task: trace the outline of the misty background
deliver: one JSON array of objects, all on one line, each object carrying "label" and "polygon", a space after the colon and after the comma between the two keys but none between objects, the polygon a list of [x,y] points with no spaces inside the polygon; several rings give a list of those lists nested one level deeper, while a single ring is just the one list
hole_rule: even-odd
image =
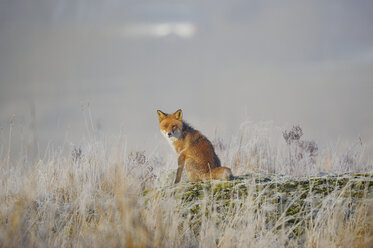
[{"label": "misty background", "polygon": [[167,113],[183,109],[185,119],[212,139],[216,133],[228,138],[237,133],[243,121],[271,121],[276,126],[287,128],[300,123],[307,138],[314,140],[321,146],[342,142],[357,143],[361,139],[371,153],[373,148],[373,1],[212,1],[182,1],[56,0],[0,0],[0,119],[2,144],[7,143],[11,116],[15,116],[13,133],[15,142],[25,140],[43,150],[49,144],[79,143],[88,135],[87,129],[92,128],[110,137],[125,135],[128,149],[147,149],[167,145],[158,131],[157,108]]}]

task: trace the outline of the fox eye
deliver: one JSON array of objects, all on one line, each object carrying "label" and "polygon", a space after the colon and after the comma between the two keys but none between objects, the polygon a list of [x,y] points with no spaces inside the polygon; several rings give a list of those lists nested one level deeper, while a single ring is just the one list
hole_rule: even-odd
[{"label": "fox eye", "polygon": [[172,129],[176,129],[176,125],[174,125],[173,124]]}]

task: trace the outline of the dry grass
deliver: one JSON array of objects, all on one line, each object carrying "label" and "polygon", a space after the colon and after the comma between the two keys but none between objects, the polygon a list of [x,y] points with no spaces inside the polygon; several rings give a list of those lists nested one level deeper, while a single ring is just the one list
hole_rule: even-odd
[{"label": "dry grass", "polygon": [[[156,151],[150,155],[146,152],[126,152],[121,141],[110,146],[100,141],[94,140],[79,148],[70,148],[68,153],[55,151],[31,164],[21,154],[10,160],[7,152],[2,152],[0,171],[1,188],[0,193],[0,247],[267,247],[373,247],[373,202],[371,198],[359,200],[353,213],[346,217],[350,202],[355,199],[344,199],[332,194],[323,200],[323,204],[314,218],[305,219],[305,234],[300,236],[292,236],[292,226],[284,226],[286,215],[275,223],[267,223],[265,216],[265,210],[250,197],[243,199],[234,199],[238,204],[230,206],[228,215],[223,223],[219,223],[219,212],[210,196],[203,198],[199,225],[194,225],[196,216],[184,212],[185,203],[171,193],[155,194],[151,197],[143,195],[144,189],[157,188],[171,184],[172,178],[168,177],[172,168],[176,169],[174,158],[165,161]],[[319,151],[318,154],[309,158],[306,151],[299,157],[299,147],[292,147],[283,140],[272,141],[271,127],[261,124],[244,124],[238,137],[227,144],[220,140],[216,141],[217,152],[222,159],[223,164],[231,167],[236,175],[251,171],[269,173],[290,173],[294,176],[316,174],[320,172],[341,173],[353,171],[372,171],[371,165],[361,162],[358,152],[337,153],[330,150]]]}]

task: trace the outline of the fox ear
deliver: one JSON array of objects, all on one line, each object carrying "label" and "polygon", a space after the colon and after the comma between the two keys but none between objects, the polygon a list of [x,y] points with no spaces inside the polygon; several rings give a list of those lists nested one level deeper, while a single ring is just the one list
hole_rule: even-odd
[{"label": "fox ear", "polygon": [[175,119],[181,121],[182,119],[182,110],[180,109],[178,110],[173,114],[175,117]]},{"label": "fox ear", "polygon": [[158,118],[159,118],[159,122],[161,122],[167,115],[167,114],[159,110],[157,110]]}]

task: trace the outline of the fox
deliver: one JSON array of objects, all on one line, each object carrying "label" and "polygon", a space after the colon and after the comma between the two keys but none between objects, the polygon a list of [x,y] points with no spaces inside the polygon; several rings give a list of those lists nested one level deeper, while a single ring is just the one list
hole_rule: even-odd
[{"label": "fox", "polygon": [[176,176],[174,183],[176,184],[180,182],[182,173],[184,168],[188,179],[191,182],[196,182],[210,180],[230,180],[234,178],[231,169],[227,167],[222,167],[220,160],[217,155],[211,142],[199,131],[194,128],[182,119],[183,114],[181,108],[174,113],[170,114],[165,113],[160,110],[157,110],[160,131],[169,142],[178,156],[178,166]]}]

